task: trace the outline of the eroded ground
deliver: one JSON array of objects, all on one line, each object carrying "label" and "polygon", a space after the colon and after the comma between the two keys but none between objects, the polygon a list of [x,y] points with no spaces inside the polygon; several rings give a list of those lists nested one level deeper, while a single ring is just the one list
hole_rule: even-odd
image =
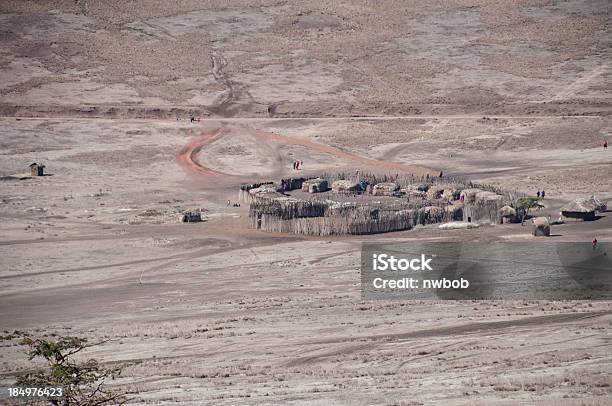
[{"label": "eroded ground", "polygon": [[344,2],[255,0],[243,1],[208,0],[156,1],[49,0],[45,1],[3,1],[0,5],[0,92],[4,114],[62,114],[63,110],[82,115],[113,116],[186,116],[192,110],[201,115],[267,115],[269,107],[274,115],[315,116],[398,114],[596,114],[610,111],[610,3],[604,0],[557,2],[542,0],[498,1],[348,1]]},{"label": "eroded ground", "polygon": [[[227,200],[236,201],[239,182],[273,179],[292,174],[291,161],[303,160],[302,174],[361,170],[459,175],[531,194],[547,190],[545,214],[556,217],[561,206],[573,198],[594,195],[609,203],[612,198],[612,152],[602,150],[603,139],[612,140],[610,113],[610,4],[606,1],[299,1],[103,1],[83,0],[0,1],[0,326],[3,337],[15,329],[112,340],[86,354],[104,361],[130,364],[115,384],[136,392],[133,403],[230,404],[489,404],[597,405],[610,403],[611,302],[478,301],[362,302],[359,287],[359,253],[361,241],[459,240],[476,241],[534,240],[528,227],[513,225],[442,231],[434,227],[368,237],[310,238],[262,233],[247,228],[248,207],[227,207]],[[612,241],[612,217],[608,211],[596,221],[553,226],[554,241]],[[13,341],[3,339],[0,349],[0,384],[6,384],[31,364]],[[186,209],[202,210],[207,222],[181,225],[177,218]],[[50,177],[27,178],[30,162],[43,162]],[[188,117],[209,118],[190,124]]]},{"label": "eroded ground", "polygon": [[[531,144],[527,141],[553,138],[554,127],[543,119],[483,123],[474,118],[461,120],[327,121],[264,120],[239,122],[53,119],[26,120],[4,119],[2,174],[16,175],[23,171],[23,162],[44,161],[50,176],[20,180],[16,176],[2,180],[1,292],[0,297],[1,328],[80,335],[112,341],[88,354],[109,362],[131,362],[118,383],[139,392],[135,401],[197,403],[338,403],[457,404],[526,403],[603,404],[609,397],[609,348],[611,313],[610,302],[362,302],[359,287],[359,247],[362,240],[458,239],[483,241],[532,239],[528,227],[513,225],[449,231],[428,228],[373,237],[307,238],[263,233],[247,229],[247,207],[226,207],[226,201],[236,199],[240,181],[291,174],[291,159],[304,160],[304,174],[332,168],[377,170],[376,166],[396,162],[395,170],[429,170],[407,163],[422,162],[483,179],[521,186],[526,193],[544,183],[552,196],[545,211],[554,215],[561,203],[585,193],[576,175],[578,168],[588,173],[611,167],[611,159],[586,132],[582,146],[577,140],[552,153],[546,150],[546,142]],[[607,214],[595,222],[555,226],[556,240],[589,241],[595,233],[600,241],[612,241],[612,218]],[[18,348],[6,341],[1,351],[4,382],[28,364]],[[571,118],[570,126],[610,131],[608,118]],[[177,223],[182,209],[204,209],[208,221],[200,224]],[[610,200],[610,176],[593,177],[587,188]],[[494,153],[508,161],[499,172],[477,162]],[[424,142],[431,148],[427,158],[418,146]],[[455,134],[453,138],[435,136],[444,131]],[[379,137],[375,146],[367,139]],[[488,140],[483,146],[474,139]]]}]

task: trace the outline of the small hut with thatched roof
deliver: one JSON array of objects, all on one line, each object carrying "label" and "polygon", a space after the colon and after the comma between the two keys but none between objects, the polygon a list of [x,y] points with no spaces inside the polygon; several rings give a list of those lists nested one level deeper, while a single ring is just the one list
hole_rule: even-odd
[{"label": "small hut with thatched roof", "polygon": [[550,236],[550,224],[548,218],[544,217],[537,217],[533,219],[533,224],[534,226],[533,231],[533,235],[536,236]]},{"label": "small hut with thatched roof", "polygon": [[400,188],[398,184],[394,182],[383,182],[377,184],[373,186],[372,190],[372,194],[376,196],[392,196],[399,192]]},{"label": "small hut with thatched roof", "polygon": [[480,191],[475,194],[475,200],[476,202],[489,201],[499,201],[503,200],[503,196],[493,192],[487,191]]},{"label": "small hut with thatched roof", "polygon": [[337,180],[332,183],[332,191],[336,192],[337,193],[345,193],[356,192],[360,190],[360,184],[356,182],[349,180]]},{"label": "small hut with thatched roof", "polygon": [[482,190],[477,188],[468,188],[470,189],[465,189],[461,191],[460,196],[461,201],[465,203],[472,203],[476,201],[476,197],[477,193],[482,192]]},{"label": "small hut with thatched roof", "polygon": [[561,214],[564,219],[581,220],[586,221],[595,220],[595,213],[598,208],[596,202],[592,199],[587,199],[581,198],[573,201],[561,208]]},{"label": "small hut with thatched roof", "polygon": [[499,213],[501,217],[502,223],[502,224],[513,223],[517,222],[518,220],[517,213],[515,209],[508,205],[506,205],[499,209]]},{"label": "small hut with thatched roof", "polygon": [[184,223],[190,223],[201,222],[202,220],[201,213],[197,211],[185,211],[181,216],[181,221]]},{"label": "small hut with thatched roof", "polygon": [[435,200],[441,198],[443,194],[444,190],[444,187],[439,185],[433,185],[428,189],[427,194],[427,198],[431,200]]},{"label": "small hut with thatched roof", "polygon": [[329,188],[327,180],[319,178],[311,179],[306,180],[302,183],[301,190],[305,192],[312,193],[317,193],[326,192]]}]

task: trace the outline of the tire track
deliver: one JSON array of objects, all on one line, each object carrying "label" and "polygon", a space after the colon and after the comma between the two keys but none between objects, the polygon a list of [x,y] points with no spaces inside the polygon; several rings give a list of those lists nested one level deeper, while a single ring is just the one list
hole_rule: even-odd
[{"label": "tire track", "polygon": [[244,176],[235,175],[216,170],[199,163],[198,156],[204,148],[225,137],[233,135],[239,130],[241,135],[250,135],[265,144],[275,142],[285,145],[301,146],[310,150],[323,153],[373,169],[382,169],[413,173],[417,175],[434,174],[435,170],[411,164],[406,164],[384,160],[378,160],[361,156],[327,145],[317,143],[307,140],[284,136],[273,133],[241,127],[238,129],[225,126],[213,132],[205,133],[192,139],[182,148],[177,157],[177,161],[186,173],[191,174],[203,175],[210,179],[220,180],[222,178],[235,181],[240,180],[249,180]]},{"label": "tire track", "polygon": [[[340,344],[340,347],[317,354],[296,358],[284,364],[285,366],[292,367],[313,363],[328,357],[347,354],[364,349],[369,349],[383,344],[390,341],[396,341],[477,334],[506,334],[511,329],[519,327],[544,327],[551,324],[560,324],[577,322],[603,316],[612,315],[611,311],[596,311],[598,312],[567,313],[528,317],[519,319],[487,322],[480,322],[468,323],[460,325],[405,332],[362,336],[356,336],[338,337],[308,342],[303,343],[307,345],[321,345]],[[367,343],[348,345],[359,341]]]}]

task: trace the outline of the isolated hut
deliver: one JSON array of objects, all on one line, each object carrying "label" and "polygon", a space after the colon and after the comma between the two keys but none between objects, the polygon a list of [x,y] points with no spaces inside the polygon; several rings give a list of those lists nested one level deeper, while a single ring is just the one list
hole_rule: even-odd
[{"label": "isolated hut", "polygon": [[33,163],[31,165],[30,163],[31,176],[44,176],[44,170],[45,166],[41,164]]},{"label": "isolated hut", "polygon": [[393,182],[383,182],[377,184],[373,186],[372,190],[372,194],[376,196],[392,196],[399,192],[400,187],[397,183]]},{"label": "isolated hut", "polygon": [[301,190],[305,192],[311,193],[315,193],[326,192],[329,188],[327,180],[319,178],[306,180],[302,183]]},{"label": "isolated hut", "polygon": [[187,211],[182,214],[181,221],[184,223],[191,223],[200,222],[202,221],[201,214],[200,212],[194,211]]},{"label": "isolated hut", "polygon": [[564,206],[561,210],[561,214],[564,219],[568,219],[589,221],[595,219],[595,213],[597,210],[597,204],[591,199],[587,199],[581,198],[573,201]]},{"label": "isolated hut", "polygon": [[518,219],[516,210],[510,206],[506,205],[499,209],[499,213],[501,217],[501,220],[502,224],[513,223],[517,222]]},{"label": "isolated hut", "polygon": [[537,217],[533,219],[533,235],[536,236],[550,236],[550,224],[548,218],[544,217]]}]

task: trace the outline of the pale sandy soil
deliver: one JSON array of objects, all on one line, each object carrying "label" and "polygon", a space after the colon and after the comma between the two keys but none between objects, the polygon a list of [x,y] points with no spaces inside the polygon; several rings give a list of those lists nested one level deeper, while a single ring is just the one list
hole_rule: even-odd
[{"label": "pale sandy soil", "polygon": [[[16,329],[42,334],[72,334],[109,342],[86,353],[107,363],[128,363],[123,375],[112,384],[134,391],[132,403],[171,404],[601,405],[611,403],[611,302],[479,301],[363,301],[360,295],[359,254],[362,241],[456,240],[489,243],[504,241],[543,241],[530,236],[529,227],[510,225],[443,231],[433,227],[370,237],[300,238],[248,230],[248,207],[226,207],[226,200],[236,201],[239,182],[276,179],[292,174],[291,161],[302,159],[306,176],[328,170],[456,174],[527,193],[547,190],[545,214],[555,217],[568,200],[593,195],[612,201],[612,151],[603,152],[602,140],[612,141],[610,69],[611,52],[610,3],[606,1],[494,0],[412,1],[140,0],[6,0],[0,2],[0,330],[3,337]],[[553,226],[554,241],[612,241],[612,216],[608,211],[598,221]],[[0,387],[31,365],[14,341],[0,340]],[[181,225],[177,217],[186,209],[201,210],[207,222]],[[50,177],[27,178],[30,162],[43,162]],[[206,119],[190,124],[190,115]]]},{"label": "pale sandy soil", "polygon": [[[362,302],[359,287],[359,249],[361,241],[444,239],[491,241],[532,239],[527,228],[515,225],[448,231],[428,229],[363,238],[302,238],[251,231],[246,225],[247,207],[225,208],[227,199],[236,200],[239,181],[291,174],[290,158],[298,157],[305,162],[305,173],[341,165],[342,169],[397,162],[396,171],[413,169],[383,147],[398,145],[399,139],[372,149],[362,146],[362,137],[386,134],[387,122],[362,124],[344,120],[323,123],[270,120],[241,123],[125,120],[4,120],[2,176],[24,171],[23,162],[42,161],[53,176],[24,180],[2,180],[0,296],[1,329],[82,335],[112,341],[88,353],[106,362],[129,362],[118,384],[137,392],[133,402],[205,404],[533,404],[604,404],[609,397],[609,345],[612,308],[609,302],[445,302]],[[588,241],[595,232],[600,241],[612,241],[612,220],[608,214],[597,222],[568,224],[554,228],[558,241]],[[2,343],[2,382],[25,368],[28,361],[10,341]],[[504,183],[520,185],[525,176],[541,176],[540,162],[522,159],[518,171],[504,172]],[[184,225],[177,222],[178,213],[187,208],[204,208],[208,222]],[[185,149],[216,133],[223,134],[198,150],[191,165],[180,159]],[[329,134],[349,134],[359,126],[354,143],[323,145]],[[523,153],[546,155],[550,166],[563,166],[568,156],[535,149]],[[579,166],[590,169],[610,164],[609,158],[594,159],[595,151]],[[463,163],[457,167],[490,181],[499,178]],[[582,194],[562,188],[567,179],[552,178],[548,183],[565,191],[566,198]],[[442,124],[411,120],[404,125],[408,129]],[[550,201],[555,208],[566,199]],[[611,191],[609,180],[601,187]]]},{"label": "pale sandy soil", "polygon": [[610,3],[603,0],[556,2],[537,0],[503,1],[458,0],[454,1],[316,1],[239,0],[175,1],[70,0],[16,1],[0,3],[0,107],[4,114],[16,114],[10,107],[20,105],[22,114],[57,114],[58,107],[76,113],[102,116],[154,116],[170,109],[186,117],[192,109],[203,115],[266,115],[269,106],[276,115],[308,116],[451,113],[498,114],[610,114]]}]

